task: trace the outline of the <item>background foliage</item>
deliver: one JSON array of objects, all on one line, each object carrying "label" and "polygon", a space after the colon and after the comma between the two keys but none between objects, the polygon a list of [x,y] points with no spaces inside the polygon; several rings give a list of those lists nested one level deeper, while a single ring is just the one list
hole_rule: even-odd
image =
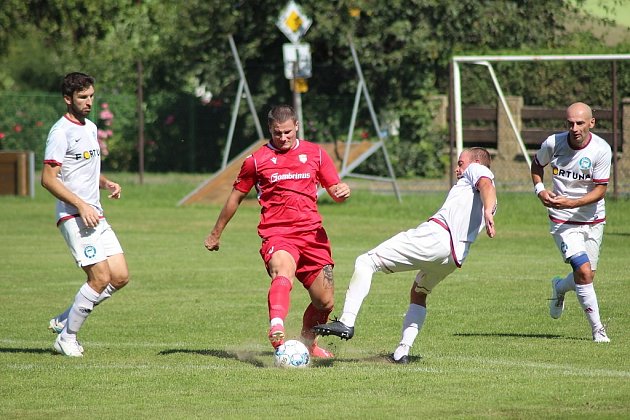
[{"label": "background foliage", "polygon": [[[103,0],[98,2],[22,0],[4,0],[0,8],[0,90],[11,95],[35,91],[57,94],[60,77],[70,71],[81,70],[96,75],[99,100],[106,98],[117,118],[106,164],[119,170],[137,170],[138,132],[135,100],[139,66],[141,62],[146,130],[146,170],[153,171],[214,172],[220,165],[239,79],[228,43],[228,34],[233,34],[261,122],[270,104],[293,101],[283,70],[282,45],[288,41],[275,25],[284,2],[247,1],[229,2],[197,0],[168,2],[153,0],[130,2]],[[431,96],[449,92],[449,59],[455,54],[485,54],[602,53],[627,52],[628,42],[609,46],[584,28],[591,19],[581,14],[584,1],[413,0],[381,2],[370,0],[341,0],[322,2],[299,1],[314,23],[302,41],[311,45],[313,70],[308,93],[302,95],[307,138],[320,142],[345,140],[358,81],[347,38],[353,38],[373,102],[383,123],[398,120],[401,130],[389,145],[399,175],[440,176],[443,172],[441,154],[447,135],[433,124],[434,111],[429,105]],[[611,105],[610,71],[607,65],[576,63],[499,64],[495,68],[506,94],[523,96],[527,105],[564,106],[573,99],[586,98],[595,106]],[[40,146],[53,119],[51,110],[42,111],[26,97],[2,115],[0,133],[8,134],[23,117],[43,122],[43,128],[25,140],[0,141],[0,148]],[[493,103],[497,100],[485,70],[473,66],[463,73],[464,103]],[[257,139],[253,121],[242,100],[232,148],[231,157]],[[376,137],[365,105],[357,122],[357,135]],[[619,63],[621,97],[630,93],[629,64]],[[368,170],[380,172],[379,162],[367,163]],[[611,15],[622,0],[607,3]]]}]

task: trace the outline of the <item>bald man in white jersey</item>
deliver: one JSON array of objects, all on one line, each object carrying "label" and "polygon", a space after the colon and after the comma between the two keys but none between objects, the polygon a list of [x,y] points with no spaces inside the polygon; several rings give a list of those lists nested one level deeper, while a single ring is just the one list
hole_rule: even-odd
[{"label": "bald man in white jersey", "polygon": [[105,218],[100,201],[100,189],[108,190],[110,199],[120,199],[121,186],[100,173],[100,148],[98,143],[96,125],[86,118],[91,110],[94,98],[94,78],[84,73],[74,72],[65,76],[61,90],[68,111],[51,127],[46,144],[41,180],[42,186],[58,199],[56,206],[56,219],[57,225],[68,246],[77,265],[85,272],[87,279],[76,294],[72,303],[65,311],[50,320],[49,329],[58,335],[53,346],[54,351],[66,356],[83,357],[83,348],[77,339],[77,333],[95,306],[102,302],[128,283],[129,272],[122,248],[114,232]]},{"label": "bald man in white jersey", "polygon": [[[601,246],[606,219],[605,210],[605,196],[610,175],[612,150],[605,140],[589,131],[596,125],[591,108],[584,103],[578,102],[568,106],[566,113],[567,131],[549,136],[542,144],[536,155],[531,167],[531,176],[536,194],[542,203],[547,208],[550,221],[550,231],[565,262],[571,265],[572,271],[564,277],[555,277],[551,280],[552,292],[550,303],[550,316],[555,319],[560,318],[564,309],[565,294],[570,291],[575,291],[579,302],[591,327],[593,341],[597,343],[606,343],[610,341],[600,317],[598,302],[593,283]],[[552,189],[547,191],[543,183],[544,169],[547,165],[551,165],[552,179]]]},{"label": "bald man in white jersey", "polygon": [[354,334],[354,326],[360,308],[370,289],[373,274],[381,270],[386,274],[399,272],[418,271],[411,288],[410,303],[402,324],[402,337],[396,349],[388,359],[393,362],[403,364],[409,363],[409,352],[425,321],[427,296],[437,284],[462,265],[469,252],[470,247],[484,227],[489,238],[495,237],[494,215],[497,203],[494,176],[490,169],[491,158],[486,149],[475,147],[463,151],[459,157],[456,172],[458,181],[451,189],[441,208],[425,222],[414,228],[396,235],[356,259],[354,272],[347,291],[342,315],[338,320],[313,327],[316,333],[324,336],[333,335],[350,340]]}]

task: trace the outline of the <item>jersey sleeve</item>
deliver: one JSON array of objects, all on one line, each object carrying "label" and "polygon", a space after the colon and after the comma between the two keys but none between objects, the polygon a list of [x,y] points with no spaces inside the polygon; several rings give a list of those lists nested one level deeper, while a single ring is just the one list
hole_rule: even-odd
[{"label": "jersey sleeve", "polygon": [[67,139],[63,130],[58,129],[56,124],[49,133],[46,144],[44,156],[44,163],[62,165],[67,149]]},{"label": "jersey sleeve", "polygon": [[476,163],[471,163],[466,170],[463,175],[468,181],[472,185],[477,189],[477,185],[480,179],[487,178],[494,182],[494,176],[490,169],[483,165]]},{"label": "jersey sleeve", "polygon": [[555,145],[555,134],[545,139],[536,153],[534,157],[537,164],[543,167],[547,166],[550,162],[552,157],[553,150]]},{"label": "jersey sleeve", "polygon": [[248,193],[256,182],[256,164],[255,159],[253,155],[249,155],[244,161],[242,165],[239,173],[236,179],[233,184],[234,188],[244,193]]},{"label": "jersey sleeve", "polygon": [[610,177],[611,164],[612,158],[612,153],[610,147],[606,147],[608,148],[603,149],[600,155],[595,163],[593,167],[593,182],[596,184],[608,184]]},{"label": "jersey sleeve", "polygon": [[321,158],[321,162],[318,174],[319,181],[324,188],[327,188],[340,182],[340,179],[335,165],[333,161],[330,157],[325,150],[320,147],[319,150]]}]

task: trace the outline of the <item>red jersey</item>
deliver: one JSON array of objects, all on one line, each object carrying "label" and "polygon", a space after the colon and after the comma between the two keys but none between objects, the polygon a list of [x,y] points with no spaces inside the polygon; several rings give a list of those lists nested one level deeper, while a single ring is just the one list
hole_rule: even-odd
[{"label": "red jersey", "polygon": [[336,168],[331,158],[319,145],[303,140],[296,139],[296,145],[290,150],[283,153],[268,143],[246,158],[242,165],[240,172],[233,185],[235,189],[245,193],[249,192],[254,185],[256,187],[258,200],[262,208],[257,232],[262,239],[277,235],[299,235],[303,232],[312,231],[322,226],[322,219],[317,207],[317,192],[320,184],[325,188],[340,182]]}]

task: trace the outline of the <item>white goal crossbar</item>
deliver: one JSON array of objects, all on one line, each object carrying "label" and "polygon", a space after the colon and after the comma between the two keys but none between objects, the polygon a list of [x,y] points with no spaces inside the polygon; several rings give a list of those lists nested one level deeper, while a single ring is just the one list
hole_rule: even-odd
[{"label": "white goal crossbar", "polygon": [[486,66],[489,72],[502,105],[507,115],[512,128],[518,141],[528,166],[531,166],[531,162],[522,139],[519,131],[515,123],[511,112],[507,105],[504,95],[494,72],[491,62],[520,62],[557,61],[605,61],[630,60],[630,54],[587,54],[585,55],[536,55],[474,56],[455,56],[452,58],[453,70],[453,79],[452,83],[454,106],[455,137],[456,149],[456,157],[460,155],[463,149],[463,130],[461,96],[461,88],[460,63],[467,63]]}]

